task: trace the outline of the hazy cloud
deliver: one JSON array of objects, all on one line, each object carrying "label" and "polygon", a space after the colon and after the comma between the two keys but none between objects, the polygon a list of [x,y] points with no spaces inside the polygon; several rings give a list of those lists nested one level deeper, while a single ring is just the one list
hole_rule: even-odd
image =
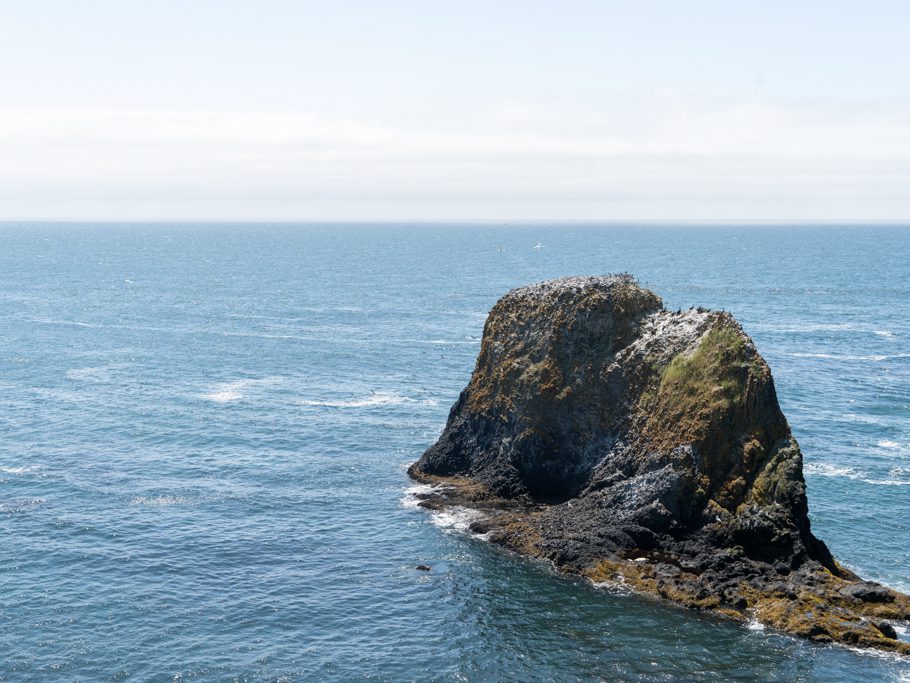
[{"label": "hazy cloud", "polygon": [[852,218],[897,218],[910,216],[910,112],[908,105],[860,106],[826,102],[792,103],[695,99],[671,94],[601,110],[569,102],[539,103],[507,102],[479,106],[472,116],[454,115],[450,120],[366,119],[301,112],[197,111],[83,107],[0,107],[0,215],[9,218],[250,218],[293,219],[402,217],[407,218]]}]

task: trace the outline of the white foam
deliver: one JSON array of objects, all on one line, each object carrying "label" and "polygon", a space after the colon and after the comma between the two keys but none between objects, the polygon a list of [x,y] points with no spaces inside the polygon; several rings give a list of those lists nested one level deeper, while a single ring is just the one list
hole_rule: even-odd
[{"label": "white foam", "polygon": [[[482,512],[461,506],[453,506],[440,510],[424,510],[430,513],[430,521],[436,526],[447,531],[463,533],[470,532],[470,525],[486,516]],[[420,484],[409,487],[405,491],[405,495],[399,500],[402,506],[409,509],[418,509],[423,496],[440,490],[439,486]],[[488,534],[473,534],[474,537],[483,540],[488,540]]]},{"label": "white foam", "polygon": [[887,338],[892,338],[896,336],[892,331],[886,330],[874,330],[875,335]]},{"label": "white foam", "polygon": [[889,440],[881,440],[876,443],[879,447],[891,449],[901,449],[901,444],[897,442]]},{"label": "white foam", "polygon": [[857,480],[869,485],[892,486],[910,486],[910,478],[899,478],[910,473],[909,468],[895,467],[889,471],[889,478],[879,479],[869,477],[868,473],[860,471],[850,467],[833,465],[825,463],[806,463],[804,467],[804,473],[819,476]]},{"label": "white foam", "polygon": [[870,478],[868,472],[859,471],[851,467],[833,465],[825,463],[806,463],[803,471],[808,474],[827,477],[852,479],[871,485],[892,486],[910,486],[910,479],[902,479],[898,478],[907,472],[907,468],[893,467],[889,473],[889,478],[884,479]]},{"label": "white foam", "polygon": [[21,512],[29,507],[42,504],[46,502],[46,499],[40,498],[36,498],[32,499],[16,499],[5,502],[0,501],[0,513],[10,513]]},{"label": "white foam", "polygon": [[748,630],[755,631],[765,631],[765,625],[753,618],[748,621],[745,625]]},{"label": "white foam", "polygon": [[158,496],[138,496],[131,499],[128,503],[133,506],[170,506],[184,504],[190,502],[190,499],[182,496],[164,495]]},{"label": "white foam", "polygon": [[790,325],[783,325],[777,324],[771,325],[760,323],[750,326],[755,329],[759,329],[764,332],[773,333],[803,333],[826,332],[848,332],[865,333],[868,329],[853,323],[802,323]]},{"label": "white foam", "polygon": [[78,321],[61,320],[44,318],[37,318],[32,320],[32,321],[40,324],[67,325],[89,328],[96,328],[101,326],[95,324]]},{"label": "white foam", "polygon": [[480,344],[480,339],[475,337],[467,337],[460,340],[436,339],[392,338],[386,339],[383,341],[390,343],[425,344],[432,345],[476,345]]},{"label": "white foam", "polygon": [[439,490],[438,486],[426,484],[418,484],[410,487],[405,490],[405,495],[399,500],[402,506],[409,509],[416,509],[418,508],[423,496],[434,493]]},{"label": "white foam", "polygon": [[437,405],[437,401],[430,399],[413,399],[394,392],[382,391],[372,392],[367,396],[345,400],[302,400],[297,402],[298,405],[314,407],[345,408],[359,408],[406,404]]},{"label": "white foam", "polygon": [[220,390],[201,395],[204,399],[219,403],[226,403],[238,400],[244,395],[240,392],[235,390]]},{"label": "white foam", "polygon": [[[366,311],[363,307],[351,305],[347,305],[343,306],[332,307],[320,306],[309,306],[301,307],[299,310],[303,312],[321,314],[337,312],[348,313],[362,313]],[[284,317],[283,320],[296,320],[300,317]]]},{"label": "white foam", "polygon": [[894,486],[905,486],[910,485],[910,481],[906,480],[888,479],[872,479],[864,478],[860,480],[864,483],[873,485]]},{"label": "white foam", "polygon": [[[470,524],[484,517],[482,512],[461,506],[452,506],[442,510],[427,510],[431,515],[431,520],[433,524],[443,529],[464,532],[469,531]],[[426,495],[438,492],[441,487],[435,485],[420,484],[409,487],[406,491],[400,502],[402,506],[409,509],[418,509],[420,503]],[[480,539],[485,536],[479,535]]]},{"label": "white foam", "polygon": [[861,475],[853,468],[845,466],[838,466],[825,463],[806,463],[804,466],[805,473],[828,477],[844,477],[852,479],[856,479]]},{"label": "white foam", "polygon": [[879,417],[864,415],[853,413],[845,413],[843,417],[855,422],[877,425],[884,425],[885,421]]},{"label": "white foam", "polygon": [[42,469],[42,465],[25,465],[27,466],[0,467],[0,472],[7,474],[18,475],[22,475]]},{"label": "white foam", "polygon": [[107,382],[110,378],[110,374],[107,367],[86,367],[70,369],[65,373],[65,377],[70,380],[78,381],[97,382]]},{"label": "white foam", "polygon": [[[898,662],[904,664],[908,662],[908,656],[900,653],[884,651],[869,647],[844,646],[844,649],[860,656],[897,663]],[[910,672],[899,673],[897,678],[892,680],[903,683],[905,682],[910,683]]]},{"label": "white foam", "polygon": [[835,360],[847,360],[870,361],[879,362],[890,358],[886,355],[862,355],[840,354],[816,353],[809,353],[795,352],[787,354],[792,357],[811,358]]},{"label": "white foam", "polygon": [[592,581],[592,585],[597,589],[603,590],[611,594],[626,595],[634,594],[636,591],[625,582],[625,577],[621,574],[616,574],[615,579],[607,581]]},{"label": "white foam", "polygon": [[470,525],[484,516],[481,512],[459,506],[453,506],[441,511],[433,511],[431,517],[432,523],[441,529],[464,533],[469,531]]},{"label": "white foam", "polygon": [[219,383],[213,386],[211,391],[201,394],[200,398],[218,403],[226,403],[236,401],[242,399],[245,394],[245,389],[253,387],[274,385],[284,380],[280,377],[267,377],[265,378],[236,380],[231,382]]}]

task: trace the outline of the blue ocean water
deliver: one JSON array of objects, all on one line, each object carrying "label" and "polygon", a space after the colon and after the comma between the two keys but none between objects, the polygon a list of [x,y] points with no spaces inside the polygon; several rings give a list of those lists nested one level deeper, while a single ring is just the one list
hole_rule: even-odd
[{"label": "blue ocean water", "polygon": [[591,680],[910,681],[910,661],[815,644],[591,586],[467,536],[457,516],[433,516],[414,507],[404,468],[432,443],[472,369],[485,315],[497,298],[512,287],[557,276],[629,271],[660,294],[670,308],[704,305],[734,312],[772,367],[783,408],[804,451],[813,526],[839,559],[865,576],[910,591],[910,228],[900,226],[346,225],[4,225],[0,233],[0,681],[102,681],[587,681]]}]

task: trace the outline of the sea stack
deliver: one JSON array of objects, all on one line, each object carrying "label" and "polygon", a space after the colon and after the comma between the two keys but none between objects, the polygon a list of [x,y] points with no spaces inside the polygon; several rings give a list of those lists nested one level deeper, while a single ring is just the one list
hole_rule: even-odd
[{"label": "sea stack", "polygon": [[559,279],[515,289],[500,299],[489,313],[474,373],[452,409],[442,435],[408,471],[415,480],[437,485],[420,503],[427,508],[468,507],[484,513],[471,529],[517,552],[550,560],[557,568],[601,582],[612,582],[695,609],[709,610],[742,620],[754,620],[813,640],[910,653],[910,644],[897,640],[891,622],[910,620],[910,597],[862,579],[840,565],[811,531],[800,450],[778,405],[770,368],[731,314],[701,309],[666,311],[660,298],[625,275]]}]

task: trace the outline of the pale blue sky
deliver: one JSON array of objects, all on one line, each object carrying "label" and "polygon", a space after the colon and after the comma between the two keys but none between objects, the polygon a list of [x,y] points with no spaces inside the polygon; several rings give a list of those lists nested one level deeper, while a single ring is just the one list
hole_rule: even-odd
[{"label": "pale blue sky", "polygon": [[245,2],[55,2],[0,2],[0,218],[121,219],[630,219],[910,219],[910,3],[900,2]]}]

